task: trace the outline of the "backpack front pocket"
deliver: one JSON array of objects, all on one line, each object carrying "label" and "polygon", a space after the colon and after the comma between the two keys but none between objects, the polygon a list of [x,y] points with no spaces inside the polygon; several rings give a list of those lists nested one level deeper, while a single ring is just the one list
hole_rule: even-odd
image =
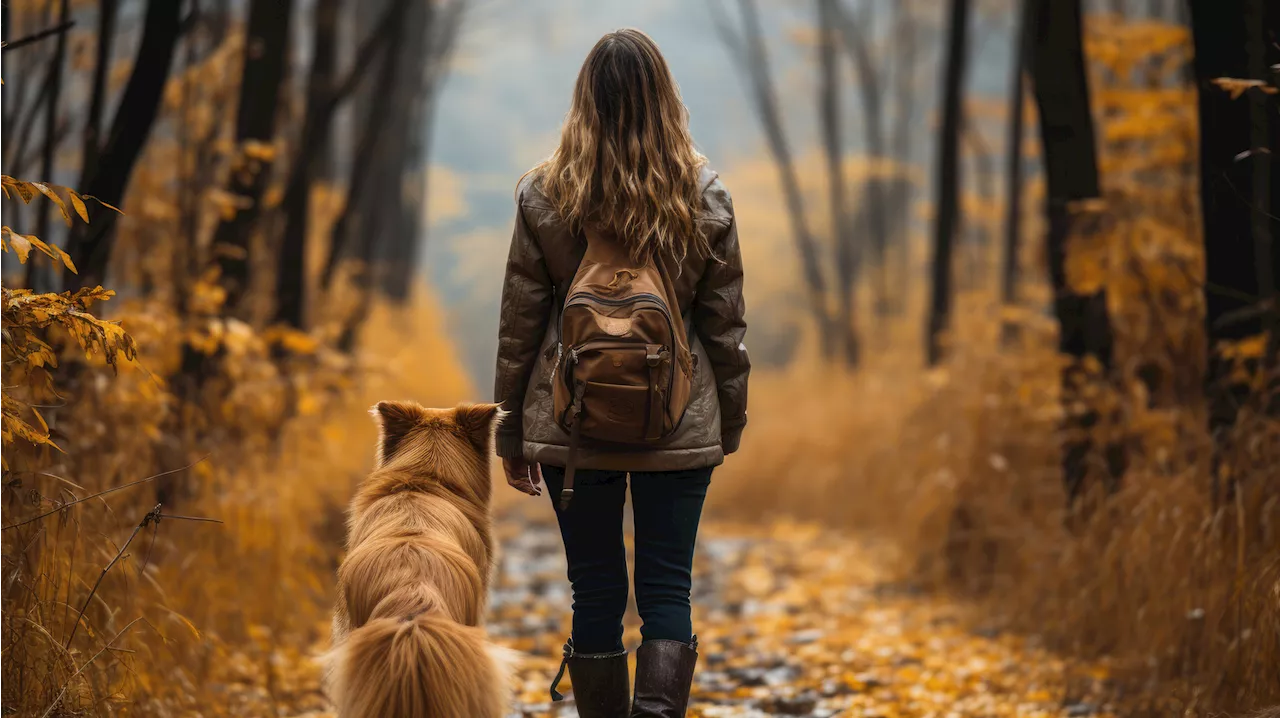
[{"label": "backpack front pocket", "polygon": [[588,381],[583,394],[583,411],[580,416],[583,434],[601,440],[628,443],[642,442],[645,438],[650,410],[651,392],[647,384],[642,386],[613,384]]}]

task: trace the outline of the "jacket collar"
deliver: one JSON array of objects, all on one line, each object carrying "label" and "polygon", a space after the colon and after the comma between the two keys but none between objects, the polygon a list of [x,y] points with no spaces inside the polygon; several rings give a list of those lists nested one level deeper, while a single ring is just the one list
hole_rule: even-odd
[{"label": "jacket collar", "polygon": [[712,170],[705,164],[700,170],[699,182],[700,190],[701,192],[705,192],[718,177],[718,173],[716,171]]}]

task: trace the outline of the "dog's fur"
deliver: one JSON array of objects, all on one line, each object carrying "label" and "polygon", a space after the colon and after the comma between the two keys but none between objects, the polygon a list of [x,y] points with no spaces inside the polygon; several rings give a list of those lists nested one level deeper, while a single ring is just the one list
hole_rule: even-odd
[{"label": "dog's fur", "polygon": [[371,412],[381,427],[375,469],[360,486],[350,508],[348,554],[338,570],[338,598],[333,625],[333,649],[329,657],[329,691],[342,718],[500,718],[506,709],[506,672],[500,652],[489,645],[480,623],[483,618],[493,554],[490,519],[490,449],[494,428],[504,414],[496,404],[460,405],[453,409],[427,409],[411,402],[380,402]]}]

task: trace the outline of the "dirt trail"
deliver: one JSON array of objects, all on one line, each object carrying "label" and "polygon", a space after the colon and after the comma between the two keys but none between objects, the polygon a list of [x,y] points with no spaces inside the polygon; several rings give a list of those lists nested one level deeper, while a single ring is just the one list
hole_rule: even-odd
[{"label": "dirt trail", "polygon": [[[701,534],[694,592],[695,620],[702,655],[695,687],[694,717],[721,718],[872,716],[1106,716],[1096,697],[1107,680],[1103,671],[1071,667],[1022,636],[979,634],[965,628],[960,607],[883,582],[869,550],[849,538],[808,525],[781,524],[763,529],[709,522]],[[528,654],[518,672],[515,718],[576,716],[571,703],[551,704],[546,689],[559,664],[560,649],[568,628],[569,595],[559,537],[546,511],[506,511],[498,523],[503,558],[492,596],[489,628],[497,641]],[[326,712],[313,665],[297,666],[288,715],[324,716]],[[640,641],[634,610],[628,615],[626,641],[630,648]]]}]

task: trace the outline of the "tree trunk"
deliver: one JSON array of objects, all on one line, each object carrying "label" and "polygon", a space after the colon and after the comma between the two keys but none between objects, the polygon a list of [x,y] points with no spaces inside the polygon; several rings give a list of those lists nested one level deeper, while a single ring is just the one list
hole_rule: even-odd
[{"label": "tree trunk", "polygon": [[242,202],[231,217],[220,222],[215,232],[212,247],[222,286],[226,293],[225,305],[229,313],[237,311],[250,284],[250,242],[253,229],[261,210],[261,199],[267,183],[271,162],[252,158],[250,147],[270,144],[274,138],[282,84],[287,64],[293,0],[253,0],[249,6],[236,126],[236,140],[239,154],[234,161],[227,191]]},{"label": "tree trunk", "polygon": [[794,239],[800,259],[810,307],[820,339],[823,356],[833,357],[837,346],[849,346],[854,341],[847,336],[852,333],[852,327],[839,327],[829,316],[826,306],[826,288],[815,242],[809,229],[798,179],[784,130],[770,74],[756,0],[739,0],[744,22],[745,42],[742,59],[748,66],[752,97],[777,168]]},{"label": "tree trunk", "polygon": [[[135,164],[143,149],[158,113],[180,29],[180,4],[171,0],[149,0],[145,14],[143,34],[129,79],[124,90],[97,167],[90,181],[78,189],[112,205],[120,205]],[[115,213],[89,204],[93,222],[87,227],[78,224],[68,244],[70,253],[80,269],[75,281],[75,287],[95,286],[103,281],[110,259],[114,235]]]},{"label": "tree trunk", "polygon": [[322,271],[321,285],[326,291],[330,289],[339,262],[347,257],[350,240],[354,235],[357,240],[355,253],[365,264],[357,269],[356,282],[362,289],[370,286],[369,272],[377,251],[377,238],[364,231],[357,233],[352,230],[352,223],[362,216],[361,210],[366,204],[365,195],[373,183],[372,174],[385,144],[388,121],[392,115],[392,96],[402,55],[400,51],[405,30],[403,22],[396,22],[384,42],[384,49],[375,83],[368,95],[367,102],[356,103],[366,108],[366,113],[359,122],[353,123],[357,136],[349,170],[346,201],[332,228],[329,254]]},{"label": "tree trunk", "polygon": [[[1025,72],[1030,41],[1029,18],[1035,0],[1020,0],[1015,28],[1014,49],[1009,92],[1009,110],[1006,152],[1006,192],[1001,274],[1001,301],[1007,308],[1018,304],[1017,284],[1018,286],[1023,172],[1022,148],[1024,135]],[[1006,320],[1002,325],[1002,338],[1006,343],[1016,336],[1017,326]]]},{"label": "tree trunk", "polygon": [[275,321],[297,328],[305,327],[307,301],[306,252],[310,207],[309,203],[318,152],[309,151],[311,147],[328,145],[330,119],[320,114],[334,109],[325,107],[334,91],[333,59],[336,43],[339,0],[317,0],[314,11],[313,54],[308,82],[306,103],[300,147],[284,200],[285,222],[277,270]]},{"label": "tree trunk", "polygon": [[[391,0],[379,16],[379,21],[369,33],[358,50],[352,67],[343,80],[331,90],[309,94],[308,108],[302,134],[285,191],[285,204],[289,209],[278,265],[277,290],[281,300],[277,307],[276,320],[297,327],[303,326],[306,301],[306,281],[305,270],[308,199],[316,165],[328,140],[330,128],[338,106],[355,92],[377,53],[393,51],[387,48],[387,39],[405,19],[407,10],[415,5],[408,0]],[[394,181],[380,186],[395,187]]]},{"label": "tree trunk", "polygon": [[1239,408],[1249,401],[1249,386],[1231,379],[1232,362],[1221,356],[1221,345],[1270,331],[1264,363],[1277,362],[1275,279],[1280,275],[1280,254],[1271,246],[1280,226],[1271,208],[1280,207],[1280,184],[1272,176],[1278,160],[1274,148],[1280,148],[1280,123],[1267,116],[1266,102],[1274,115],[1276,102],[1254,89],[1236,100],[1212,83],[1220,77],[1261,79],[1276,84],[1266,68],[1280,63],[1280,50],[1264,39],[1280,35],[1280,7],[1253,0],[1193,0],[1190,4],[1194,51],[1194,69],[1198,84],[1201,170],[1200,185],[1205,247],[1206,278],[1204,295],[1209,356],[1206,391],[1209,407],[1209,427],[1215,439],[1215,465],[1212,488],[1215,501],[1223,499],[1226,488],[1219,485],[1219,466],[1228,430],[1235,423]]},{"label": "tree trunk", "polygon": [[[5,150],[5,138],[9,137],[8,107],[9,101],[9,92],[5,90],[4,84],[0,84],[0,173],[9,174],[9,154]],[[12,11],[7,3],[0,3],[0,41],[8,42],[12,23]],[[8,225],[10,220],[6,208],[9,202],[0,202],[0,225]],[[6,260],[9,252],[0,252],[0,279],[3,279],[8,268]],[[0,78],[4,78],[6,73],[4,52],[0,52]]]},{"label": "tree trunk", "polygon": [[[1276,142],[1273,128],[1276,124],[1274,103],[1260,89],[1248,92],[1250,111],[1250,125],[1252,198],[1250,216],[1257,293],[1260,303],[1269,308],[1263,318],[1263,325],[1268,334],[1267,368],[1273,368],[1280,342],[1280,308],[1277,304],[1276,279],[1280,275],[1276,262],[1280,258],[1275,251],[1272,208],[1272,171],[1280,145]],[[1269,28],[1263,0],[1249,0],[1246,9],[1248,27],[1247,52],[1250,78],[1268,82],[1275,89],[1278,84],[1275,76],[1268,77],[1268,67],[1274,64],[1277,52],[1273,52],[1269,64],[1267,48],[1280,40],[1280,13],[1271,2],[1273,23]],[[1274,72],[1280,72],[1279,65]]]},{"label": "tree trunk", "polygon": [[[1031,29],[1033,35],[1030,65],[1038,108],[1045,166],[1048,227],[1047,249],[1055,312],[1060,325],[1059,350],[1070,359],[1062,375],[1065,434],[1063,473],[1069,499],[1074,500],[1083,489],[1093,449],[1090,430],[1101,417],[1084,397],[1087,384],[1104,380],[1112,361],[1112,332],[1109,321],[1105,289],[1089,294],[1078,293],[1067,281],[1066,264],[1069,237],[1076,228],[1075,203],[1101,196],[1094,130],[1083,50],[1081,0],[1035,0],[1035,16]],[[1114,490],[1124,470],[1123,451],[1117,443],[1106,448],[1106,482]],[[1095,359],[1105,376],[1093,376],[1088,358]]]},{"label": "tree trunk", "polygon": [[[870,47],[858,26],[840,6],[833,3],[829,21],[835,23],[843,36],[845,49],[850,53],[862,92],[863,124],[865,136],[866,153],[873,163],[888,156],[883,125],[883,104],[880,83]],[[886,260],[889,237],[888,204],[883,182],[876,167],[865,181],[864,192],[863,213],[866,219],[874,267],[876,295],[875,306],[877,315],[887,314],[889,307],[888,273]]]},{"label": "tree trunk", "polygon": [[[418,275],[419,256],[426,241],[430,146],[437,101],[454,49],[467,0],[453,0],[447,4],[427,5],[424,29],[427,52],[425,77],[416,77],[421,86],[413,106],[418,116],[411,118],[407,152],[402,155],[401,185],[415,190],[400,215],[403,228],[390,244],[391,252],[384,291],[391,299],[402,302],[408,299],[415,279]],[[408,66],[415,61],[412,57],[404,61]]]},{"label": "tree trunk", "polygon": [[959,219],[959,162],[959,137],[962,121],[962,98],[967,59],[967,31],[970,0],[951,0],[947,49],[942,90],[942,115],[938,153],[936,187],[936,212],[933,247],[931,295],[925,340],[926,360],[929,366],[935,366],[942,358],[942,333],[947,329],[951,305],[952,252]]},{"label": "tree trunk", "polygon": [[83,143],[80,186],[85,186],[96,171],[101,145],[101,121],[107,98],[107,82],[112,62],[112,49],[114,44],[115,24],[117,12],[117,0],[99,0],[98,31],[95,62],[90,103],[83,133]]},{"label": "tree trunk", "polygon": [[840,84],[836,53],[835,16],[839,11],[836,0],[817,0],[817,27],[820,35],[817,49],[820,72],[819,115],[825,152],[831,220],[831,231],[837,259],[838,281],[838,302],[837,317],[842,326],[850,328],[844,345],[840,349],[847,364],[857,366],[859,350],[857,342],[855,304],[860,248],[852,224],[844,173],[844,153],[841,135]]},{"label": "tree trunk", "polygon": [[[48,93],[45,106],[39,182],[54,182],[56,148],[60,140],[58,129],[58,111],[62,88],[67,40],[67,31],[56,33],[54,40],[55,46],[47,68]],[[26,286],[36,292],[48,291],[47,280],[60,270],[35,261],[27,263]],[[49,202],[40,202],[34,207],[36,215],[36,236],[46,241],[53,241],[49,234],[51,213],[55,210]],[[60,0],[58,25],[63,26],[68,23],[69,0]]]}]

